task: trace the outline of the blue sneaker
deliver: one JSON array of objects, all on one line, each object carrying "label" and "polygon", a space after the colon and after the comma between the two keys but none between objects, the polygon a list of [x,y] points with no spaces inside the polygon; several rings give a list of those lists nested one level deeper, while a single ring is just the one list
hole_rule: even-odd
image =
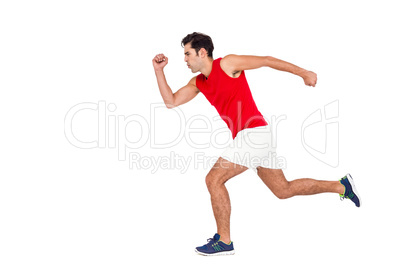
[{"label": "blue sneaker", "polygon": [[360,207],[361,203],[361,199],[357,192],[357,191],[352,178],[350,174],[348,174],[345,176],[340,180],[341,184],[343,184],[345,188],[345,193],[340,195],[341,199],[342,200],[346,198],[351,200],[357,207]]},{"label": "blue sneaker", "polygon": [[199,247],[198,247],[194,250],[199,254],[206,256],[212,256],[227,255],[231,255],[235,254],[235,252],[232,241],[230,244],[225,244],[225,243],[219,240],[220,239],[220,235],[219,234],[215,234],[213,238],[208,239],[208,243],[203,246]]}]

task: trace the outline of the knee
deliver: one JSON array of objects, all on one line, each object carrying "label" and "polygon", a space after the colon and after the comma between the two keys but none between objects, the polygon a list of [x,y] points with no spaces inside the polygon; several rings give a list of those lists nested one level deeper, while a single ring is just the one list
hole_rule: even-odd
[{"label": "knee", "polygon": [[221,180],[220,179],[218,176],[212,174],[208,174],[206,177],[205,182],[207,187],[210,192],[218,186],[219,186]]},{"label": "knee", "polygon": [[214,176],[209,174],[208,174],[205,179],[205,182],[207,187],[209,191],[212,189],[213,189],[214,185],[216,182],[216,180]]}]

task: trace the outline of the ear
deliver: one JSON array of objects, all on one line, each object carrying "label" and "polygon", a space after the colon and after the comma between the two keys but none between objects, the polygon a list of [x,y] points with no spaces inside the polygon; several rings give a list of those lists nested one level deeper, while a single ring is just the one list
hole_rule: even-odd
[{"label": "ear", "polygon": [[199,55],[202,59],[203,58],[208,56],[208,53],[205,48],[201,48],[199,51]]}]

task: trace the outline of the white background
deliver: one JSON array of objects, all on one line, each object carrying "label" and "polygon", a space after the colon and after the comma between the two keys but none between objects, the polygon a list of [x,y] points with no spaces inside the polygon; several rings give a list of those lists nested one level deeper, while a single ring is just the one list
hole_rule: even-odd
[{"label": "white background", "polygon": [[[270,267],[335,267],[400,266],[401,218],[399,193],[402,185],[400,170],[401,132],[400,127],[401,53],[400,26],[402,22],[396,1],[337,1],[330,4],[323,1],[90,1],[2,1],[0,8],[0,114],[1,118],[0,147],[0,267],[204,267],[211,265]],[[266,68],[246,72],[258,108],[266,117],[287,115],[278,127],[278,152],[288,160],[285,174],[290,180],[302,177],[336,180],[349,172],[353,175],[364,205],[358,209],[349,201],[340,202],[338,196],[329,194],[277,200],[252,171],[247,171],[227,183],[232,202],[232,236],[237,254],[231,257],[207,258],[194,254],[194,247],[203,245],[216,231],[208,194],[204,181],[209,167],[192,166],[183,174],[177,167],[157,170],[130,168],[128,161],[119,161],[117,148],[79,149],[65,138],[64,119],[69,110],[78,103],[113,103],[118,109],[107,114],[113,117],[139,115],[150,121],[150,104],[161,102],[151,62],[156,53],[165,53],[169,58],[166,74],[170,86],[175,90],[187,83],[193,75],[185,66],[181,38],[194,31],[208,33],[215,43],[214,58],[232,54],[271,55],[318,73],[317,88],[306,87],[299,77]],[[312,157],[303,147],[301,141],[301,124],[312,113],[335,100],[339,100],[339,165],[333,168]],[[169,155],[171,151],[187,158],[199,151],[210,157],[218,157],[222,149],[212,148],[196,149],[183,139],[177,145],[166,149],[156,149],[148,142],[140,148],[129,150],[145,157]],[[82,140],[93,141],[97,136],[97,114],[88,112],[75,119],[74,132]],[[158,138],[177,135],[177,116],[173,110],[165,110],[155,118]],[[187,118],[202,114],[211,119],[218,115],[201,94],[181,109]],[[143,133],[132,124],[126,130],[128,136]],[[222,128],[222,122],[212,121],[212,130]]]}]

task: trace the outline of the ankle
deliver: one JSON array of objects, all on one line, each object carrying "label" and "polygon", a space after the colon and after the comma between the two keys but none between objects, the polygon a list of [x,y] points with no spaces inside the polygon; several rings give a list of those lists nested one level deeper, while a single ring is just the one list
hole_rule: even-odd
[{"label": "ankle", "polygon": [[344,195],[346,192],[346,188],[341,182],[340,180],[339,183],[338,188],[338,192],[340,195]]},{"label": "ankle", "polygon": [[231,243],[230,237],[229,236],[225,237],[223,237],[221,236],[219,240],[220,241],[228,245]]}]

